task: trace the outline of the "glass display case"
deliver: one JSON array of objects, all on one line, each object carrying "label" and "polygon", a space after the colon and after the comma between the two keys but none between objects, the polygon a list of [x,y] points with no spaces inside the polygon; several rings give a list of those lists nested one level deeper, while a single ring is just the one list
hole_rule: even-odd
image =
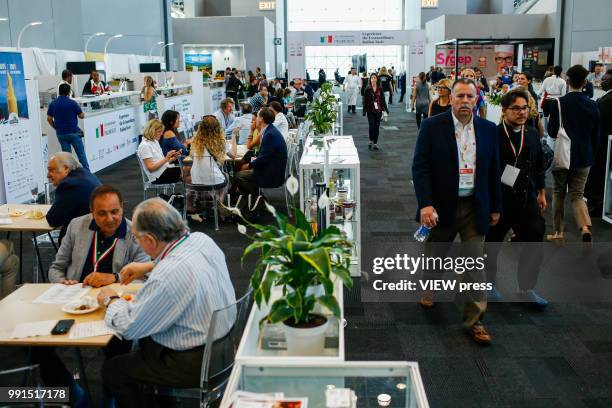
[{"label": "glass display case", "polygon": [[192,94],[192,86],[189,84],[176,84],[178,85],[159,87],[155,89],[158,95],[166,97],[166,98],[184,95],[188,95]]},{"label": "glass display case", "polygon": [[607,144],[607,148],[605,182],[604,193],[603,210],[602,219],[608,223],[612,223],[612,156],[612,135],[608,135]]},{"label": "glass display case", "polygon": [[[222,408],[233,406],[241,406],[242,401],[257,400],[258,396],[252,395],[245,396],[245,393],[276,394],[271,400],[278,402],[269,406],[304,407],[304,401],[308,408],[343,407],[375,407],[382,406],[412,408],[428,408],[429,406],[417,362],[388,361],[382,362],[368,361],[366,362],[312,363],[292,364],[241,362],[235,366],[230,378],[221,404]],[[344,392],[351,396],[350,402],[338,403],[338,397]],[[303,401],[301,405],[288,402],[290,399]],[[334,396],[335,404],[330,401]],[[280,402],[285,400],[285,406]],[[240,402],[235,401],[240,398]]]},{"label": "glass display case", "polygon": [[84,112],[88,112],[103,111],[131,106],[140,105],[141,101],[140,92],[136,91],[129,91],[127,92],[107,94],[95,96],[84,96],[74,99],[81,107]]},{"label": "glass display case", "polygon": [[[300,197],[300,207],[316,231],[321,226],[335,225],[347,233],[348,238],[354,242],[353,253],[350,270],[352,276],[360,276],[361,271],[360,194],[360,164],[357,151],[352,136],[336,136],[312,137],[307,138],[304,144],[304,150],[299,165]],[[329,199],[325,209],[319,209],[320,199],[323,192]]]}]

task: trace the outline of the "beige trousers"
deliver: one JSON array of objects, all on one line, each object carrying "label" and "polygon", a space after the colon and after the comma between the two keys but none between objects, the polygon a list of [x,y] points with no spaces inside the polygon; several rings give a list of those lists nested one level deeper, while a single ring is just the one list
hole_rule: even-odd
[{"label": "beige trousers", "polygon": [[585,186],[589,173],[591,167],[566,170],[553,170],[552,173],[554,178],[553,197],[553,205],[554,225],[557,232],[564,232],[564,219],[565,213],[564,208],[566,195],[569,195],[571,205],[574,211],[575,218],[578,228],[585,226],[591,226],[591,218],[590,218],[587,205],[583,198]]}]

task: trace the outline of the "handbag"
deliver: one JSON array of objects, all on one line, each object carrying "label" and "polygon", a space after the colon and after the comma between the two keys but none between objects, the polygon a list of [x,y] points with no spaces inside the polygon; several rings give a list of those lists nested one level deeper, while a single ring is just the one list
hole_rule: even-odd
[{"label": "handbag", "polygon": [[548,143],[546,139],[541,139],[542,151],[542,167],[539,172],[546,173],[551,167],[553,162],[554,154],[553,150]]},{"label": "handbag", "polygon": [[557,137],[555,141],[554,155],[553,162],[553,169],[562,170],[569,170],[570,166],[571,144],[571,140],[567,134],[563,126],[561,110],[561,104],[559,99],[557,99],[557,102],[559,110],[559,129],[557,133]]}]

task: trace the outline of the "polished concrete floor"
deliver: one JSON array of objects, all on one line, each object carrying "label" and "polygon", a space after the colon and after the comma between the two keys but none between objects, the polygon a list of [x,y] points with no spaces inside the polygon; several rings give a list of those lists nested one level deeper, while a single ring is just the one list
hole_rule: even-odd
[{"label": "polished concrete floor", "polygon": [[[460,315],[453,304],[441,304],[427,312],[414,303],[363,303],[357,281],[354,289],[345,293],[345,313],[348,324],[345,330],[346,360],[405,360],[418,362],[430,405],[435,408],[482,407],[612,407],[612,303],[580,304],[553,303],[544,311],[536,311],[520,304],[490,304],[485,321],[494,338],[494,343],[486,347],[479,346],[466,337],[460,326]],[[356,115],[345,115],[344,133],[355,137],[361,160],[361,208],[362,214],[363,270],[371,269],[371,258],[388,253],[402,253],[417,226],[413,220],[416,209],[416,202],[411,180],[411,161],[416,138],[415,116],[394,103],[387,126],[395,126],[398,130],[381,130],[380,152],[367,151],[367,122],[359,109]],[[192,229],[210,234],[226,254],[231,276],[238,294],[246,290],[253,260],[240,267],[240,256],[247,242],[233,224],[222,224],[220,231],[214,232],[211,222],[189,224]],[[135,161],[132,157],[99,175],[102,181],[119,186],[125,194],[127,215],[142,198],[140,175]],[[99,370],[103,356],[99,350],[85,350],[88,377],[96,395],[100,388]],[[18,365],[26,361],[23,349],[3,347],[0,351],[0,370]],[[612,227],[594,219],[594,239],[612,241]],[[24,266],[26,280],[31,278],[32,264],[27,242]],[[64,350],[63,355],[70,367],[75,367],[72,353]],[[279,209],[285,205],[280,196],[272,196]],[[569,239],[578,239],[574,232]]]}]

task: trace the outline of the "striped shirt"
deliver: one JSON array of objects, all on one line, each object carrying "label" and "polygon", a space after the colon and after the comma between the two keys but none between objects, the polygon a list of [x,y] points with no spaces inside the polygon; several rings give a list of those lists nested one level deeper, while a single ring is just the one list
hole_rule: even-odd
[{"label": "striped shirt", "polygon": [[[186,350],[203,345],[206,341],[213,311],[224,307],[235,302],[235,293],[229,275],[224,254],[211,238],[202,233],[197,232],[189,235],[185,241],[178,245],[162,259],[161,255],[154,261],[156,265],[145,283],[132,302],[120,299],[109,305],[105,318],[106,324],[128,340],[142,338],[150,336],[155,342],[173,350]],[[215,330],[215,340],[227,334],[233,323],[233,316],[229,317],[221,318]],[[167,245],[162,254],[169,248],[171,244]]]},{"label": "striped shirt", "polygon": [[252,106],[252,109],[253,113],[257,112],[263,107],[265,103],[265,99],[261,95],[259,92],[252,97],[250,98],[248,103]]}]

